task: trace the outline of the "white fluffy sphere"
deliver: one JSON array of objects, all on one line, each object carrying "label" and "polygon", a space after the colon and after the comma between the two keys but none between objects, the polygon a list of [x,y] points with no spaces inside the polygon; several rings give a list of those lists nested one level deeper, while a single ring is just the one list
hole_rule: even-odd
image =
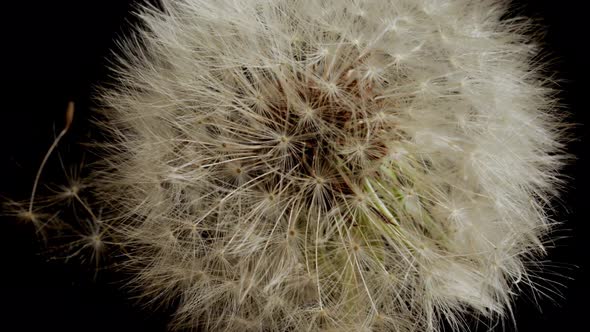
[{"label": "white fluffy sphere", "polygon": [[179,301],[174,327],[224,331],[438,331],[444,318],[459,331],[463,314],[471,311],[494,319],[507,313],[519,283],[528,283],[526,264],[543,252],[543,238],[550,224],[544,209],[559,183],[557,172],[562,163],[561,124],[555,112],[555,96],[541,70],[527,19],[505,19],[506,0],[162,0],[163,9],[141,8],[143,26],[124,45],[117,70],[119,86],[102,90],[104,126],[112,140],[104,155],[105,167],[96,171],[98,194],[111,211],[108,219],[116,241],[124,246],[136,283],[150,301]]}]

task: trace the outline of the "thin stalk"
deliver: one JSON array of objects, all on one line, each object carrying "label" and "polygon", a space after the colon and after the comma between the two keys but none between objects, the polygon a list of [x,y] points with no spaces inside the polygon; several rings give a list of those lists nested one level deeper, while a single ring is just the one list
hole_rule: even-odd
[{"label": "thin stalk", "polygon": [[31,216],[36,192],[39,180],[43,169],[49,157],[57,146],[62,137],[66,134],[70,127],[73,120],[74,110],[74,102],[70,101],[67,108],[66,115],[66,122],[64,127],[52,144],[45,155],[37,172],[32,189],[29,204],[28,212]]}]

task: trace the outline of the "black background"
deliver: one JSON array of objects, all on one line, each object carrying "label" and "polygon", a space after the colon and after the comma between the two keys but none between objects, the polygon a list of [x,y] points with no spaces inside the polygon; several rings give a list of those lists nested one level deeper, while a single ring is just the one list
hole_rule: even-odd
[{"label": "black background", "polygon": [[[66,141],[74,142],[88,131],[88,110],[92,105],[92,85],[108,79],[105,59],[118,36],[125,35],[135,20],[132,16],[133,0],[16,1],[0,4],[2,69],[0,80],[1,105],[0,128],[0,196],[25,199],[29,193],[35,172],[55,133],[61,129],[68,99],[76,101],[76,116],[73,128]],[[559,235],[566,235],[550,253],[549,259],[562,266],[557,270],[573,279],[557,278],[565,286],[559,288],[564,298],[540,299],[541,312],[530,297],[521,296],[516,304],[516,320],[518,331],[587,331],[588,312],[590,299],[588,267],[587,263],[590,241],[585,187],[588,183],[587,123],[588,117],[586,83],[588,63],[588,20],[582,7],[584,1],[521,1],[523,14],[541,19],[547,30],[545,50],[555,59],[554,69],[563,80],[561,98],[572,114],[572,121],[579,124],[574,131],[577,140],[571,143],[569,149],[578,159],[564,170],[571,180],[557,219],[565,222]],[[44,250],[30,225],[17,223],[13,218],[3,217],[0,221],[0,331],[165,331],[168,312],[144,310],[123,291],[116,275],[101,273],[97,278],[80,268],[49,261],[40,253]],[[59,170],[49,166],[42,177],[46,181],[58,176]],[[513,331],[511,324],[497,327],[497,331]]]}]

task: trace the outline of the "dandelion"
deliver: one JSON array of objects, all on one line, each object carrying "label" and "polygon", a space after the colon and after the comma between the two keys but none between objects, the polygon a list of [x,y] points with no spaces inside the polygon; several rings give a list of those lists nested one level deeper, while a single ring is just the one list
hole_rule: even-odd
[{"label": "dandelion", "polygon": [[178,305],[172,327],[216,331],[440,331],[444,319],[458,332],[466,314],[473,313],[494,320],[511,314],[511,302],[522,283],[531,283],[526,267],[544,253],[543,241],[552,223],[544,209],[562,183],[558,173],[566,158],[563,152],[564,127],[549,80],[536,58],[538,48],[531,36],[533,25],[525,19],[503,19],[508,7],[503,1],[361,0],[161,0],[161,9],[145,6],[138,11],[144,24],[122,46],[117,65],[118,86],[101,89],[100,100],[104,106],[97,123],[110,139],[102,151],[103,162],[93,168],[93,204],[86,204],[75,191],[61,193],[81,203],[92,217],[92,207],[101,206],[105,217],[93,226],[81,247],[103,247],[102,234],[125,250],[125,266],[135,273],[133,283],[150,302]]}]

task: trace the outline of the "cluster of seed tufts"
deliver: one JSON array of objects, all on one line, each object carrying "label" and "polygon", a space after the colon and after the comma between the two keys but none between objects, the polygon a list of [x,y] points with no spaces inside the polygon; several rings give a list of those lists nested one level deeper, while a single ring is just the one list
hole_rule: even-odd
[{"label": "cluster of seed tufts", "polygon": [[97,204],[104,207],[103,223],[108,226],[111,242],[122,248],[135,285],[150,302],[178,305],[173,327],[218,331],[440,331],[442,319],[459,331],[466,311],[495,319],[508,313],[518,283],[533,284],[525,266],[544,250],[542,237],[550,226],[544,209],[559,182],[557,173],[562,163],[561,126],[552,111],[556,101],[534,59],[535,45],[527,36],[528,20],[502,18],[507,7],[503,1],[435,0],[162,0],[160,9],[145,7],[138,12],[144,24],[122,46],[116,70],[119,85],[100,92],[105,108],[98,123],[111,139],[103,151],[103,164],[92,174]]}]

